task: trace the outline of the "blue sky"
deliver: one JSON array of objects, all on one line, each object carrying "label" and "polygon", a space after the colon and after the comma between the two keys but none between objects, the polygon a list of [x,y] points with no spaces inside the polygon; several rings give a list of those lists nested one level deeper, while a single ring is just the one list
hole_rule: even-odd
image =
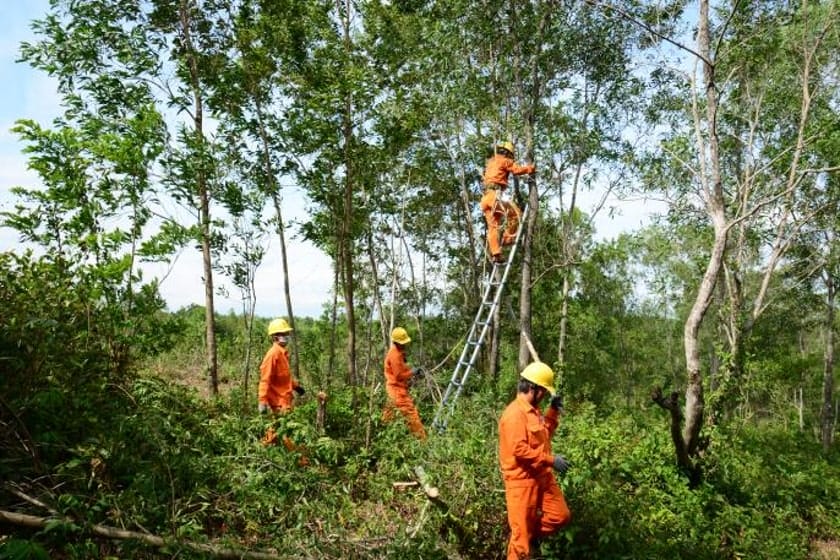
[{"label": "blue sky", "polygon": [[[23,146],[10,130],[17,119],[33,119],[45,127],[61,112],[60,101],[55,92],[55,82],[44,74],[16,61],[21,41],[35,40],[29,22],[46,14],[49,6],[48,0],[0,0],[0,82],[7,85],[0,90],[0,209],[9,210],[13,204],[10,188],[17,185],[38,186],[38,176],[27,170],[26,160],[21,151]],[[333,274],[329,259],[312,245],[301,240],[287,237],[292,301],[296,315],[319,316],[325,303],[331,302],[330,289]],[[185,250],[170,268],[159,265],[144,267],[144,278],[157,277],[161,279],[161,293],[172,310],[192,303],[203,304],[203,287],[201,279],[201,258],[197,251]],[[286,312],[282,287],[282,270],[276,236],[271,237],[264,261],[257,274],[257,313],[262,316],[283,316]],[[648,221],[649,213],[661,206],[641,201],[628,202],[610,199],[606,205],[616,210],[611,217],[604,210],[595,218],[599,238],[611,238],[624,231],[637,228]],[[284,219],[305,221],[304,202],[293,189],[284,204]],[[217,297],[217,311],[242,310],[236,289],[228,288],[229,297]],[[6,228],[0,228],[0,251],[18,250],[20,246],[16,233]],[[216,286],[224,286],[224,279],[215,275]],[[597,203],[597,196],[591,194],[590,204]]]},{"label": "blue sky", "polygon": [[[23,146],[10,130],[18,119],[33,119],[45,127],[61,113],[60,100],[55,91],[55,81],[23,63],[17,63],[20,42],[35,40],[29,22],[43,16],[49,8],[49,0],[0,0],[0,82],[7,85],[0,90],[0,210],[10,210],[15,202],[9,190],[15,186],[36,186],[40,184],[38,176],[27,169],[26,158],[21,152]],[[330,290],[333,275],[329,259],[309,243],[287,237],[292,301],[296,315],[319,316],[324,304],[331,301]],[[161,293],[172,310],[192,303],[203,304],[203,287],[201,279],[201,260],[198,251],[185,250],[171,268],[160,265],[144,266],[145,278],[157,277],[161,279]],[[286,310],[282,288],[282,268],[279,257],[279,243],[273,237],[257,277],[257,314],[264,316],[285,315]],[[228,287],[229,297],[218,296],[216,300],[217,311],[225,312],[231,309],[240,312],[241,306],[236,289]],[[0,251],[17,250],[21,248],[16,232],[0,227]],[[303,202],[292,193],[287,202],[286,219],[303,219]],[[224,278],[214,277],[217,287],[225,285]]]}]

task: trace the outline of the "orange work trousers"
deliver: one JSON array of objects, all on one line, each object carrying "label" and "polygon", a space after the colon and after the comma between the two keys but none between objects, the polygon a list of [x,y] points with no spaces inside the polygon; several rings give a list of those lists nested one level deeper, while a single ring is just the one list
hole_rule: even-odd
[{"label": "orange work trousers", "polygon": [[492,257],[501,254],[501,248],[499,238],[500,227],[505,220],[505,230],[501,241],[501,245],[509,245],[514,243],[518,229],[521,212],[517,205],[512,201],[503,201],[499,195],[499,190],[487,188],[481,198],[480,205],[487,224],[487,242]]},{"label": "orange work trousers", "polygon": [[511,535],[507,551],[507,560],[526,560],[531,558],[531,541],[544,538],[555,533],[570,521],[571,515],[562,492],[555,479],[553,473],[549,473],[536,480],[521,480],[505,481],[505,485],[508,519],[511,530]]},{"label": "orange work trousers", "polygon": [[307,450],[305,446],[296,444],[286,435],[283,435],[281,440],[272,425],[267,430],[261,442],[263,446],[276,445],[279,438],[287,451],[300,453],[300,457],[298,459],[298,466],[307,466],[309,462],[307,455]]},{"label": "orange work trousers", "polygon": [[417,410],[410,395],[406,389],[399,387],[393,387],[390,385],[386,385],[386,391],[388,396],[388,400],[383,411],[382,418],[384,422],[391,422],[394,418],[394,408],[397,408],[405,418],[409,429],[415,436],[422,440],[426,439],[427,435]]}]

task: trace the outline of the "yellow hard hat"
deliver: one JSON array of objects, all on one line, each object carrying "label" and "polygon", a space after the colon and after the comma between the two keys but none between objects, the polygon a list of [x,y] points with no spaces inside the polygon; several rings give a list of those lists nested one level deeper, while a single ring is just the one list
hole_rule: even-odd
[{"label": "yellow hard hat", "polygon": [[286,320],[282,318],[278,318],[271,321],[268,326],[267,332],[269,336],[276,334],[283,334],[291,332],[293,330]]},{"label": "yellow hard hat", "polygon": [[507,151],[512,155],[514,154],[514,148],[513,144],[509,141],[499,143],[496,147],[498,149],[496,150],[503,149]]},{"label": "yellow hard hat", "polygon": [[391,340],[399,344],[408,344],[411,340],[405,328],[399,327],[395,327],[391,333]]},{"label": "yellow hard hat", "polygon": [[521,377],[535,384],[548,390],[553,397],[556,392],[554,385],[554,379],[555,375],[552,369],[544,363],[540,362],[533,362],[526,367],[521,373]]}]

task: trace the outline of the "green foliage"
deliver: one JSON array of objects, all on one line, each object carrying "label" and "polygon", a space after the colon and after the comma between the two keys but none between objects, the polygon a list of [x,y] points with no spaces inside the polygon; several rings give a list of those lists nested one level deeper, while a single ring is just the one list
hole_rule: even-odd
[{"label": "green foliage", "polygon": [[[211,401],[169,380],[145,377],[124,383],[122,392],[109,395],[112,407],[87,402],[108,427],[76,439],[68,432],[37,432],[38,443],[65,449],[61,455],[45,455],[54,477],[63,482],[54,507],[81,523],[136,524],[156,534],[243,548],[303,551],[325,558],[403,556],[408,558],[501,557],[508,537],[503,489],[496,455],[498,415],[513,395],[515,368],[505,365],[496,386],[481,378],[462,400],[445,434],[431,433],[427,443],[412,438],[402,420],[381,424],[382,395],[336,384],[327,401],[325,433],[314,430],[316,403],[310,392],[299,401],[287,416],[242,415],[240,393]],[[660,411],[598,406],[571,398],[553,446],[573,464],[561,482],[574,517],[571,525],[543,545],[544,555],[583,558],[641,558],[682,557],[718,559],[736,556],[807,558],[811,539],[831,539],[840,535],[840,475],[835,459],[821,459],[817,445],[785,429],[734,423],[710,432],[710,444],[703,461],[706,480],[694,489],[677,467]],[[159,558],[177,550],[186,557],[203,557],[180,547],[157,550],[128,541],[99,543],[69,527],[37,533],[22,541],[71,558],[85,558],[95,546],[114,557]],[[442,494],[439,506],[428,501],[419,489],[398,490],[392,483],[411,480],[416,465],[422,465]],[[44,425],[48,411],[67,406],[61,391],[40,391],[28,406],[43,413],[31,425]],[[201,310],[182,310],[180,333],[188,340],[200,340]],[[258,443],[269,426],[295,443],[295,450]],[[435,404],[415,387],[422,416],[429,425]],[[324,326],[303,321],[303,330],[320,331]],[[220,339],[233,335],[223,327]]]},{"label": "green foliage", "polygon": [[[123,306],[100,296],[124,280],[101,275],[99,268],[76,264],[60,259],[56,262],[47,257],[36,259],[30,254],[16,255],[5,253],[0,255],[0,314],[5,318],[0,327],[0,352],[4,373],[0,378],[0,395],[4,397],[6,413],[17,415],[28,433],[36,440],[51,443],[42,451],[44,460],[51,462],[64,455],[66,443],[76,441],[79,433],[94,438],[108,427],[109,419],[121,400],[119,386],[128,376],[134,359],[141,354],[152,354],[171,345],[168,318],[159,313],[163,305],[153,285],[132,294],[136,316],[127,316]],[[30,468],[11,461],[0,466],[22,475]],[[18,460],[27,461],[26,454]]]},{"label": "green foliage", "polygon": [[[436,371],[412,390],[427,426],[477,303],[481,234],[467,228],[479,220],[474,201],[482,149],[498,138],[514,138],[539,163],[541,207],[531,257],[534,343],[547,362],[564,350],[562,382],[569,412],[554,444],[574,465],[562,481],[575,520],[542,550],[550,558],[808,558],[812,540],[840,539],[837,449],[824,454],[812,441],[821,403],[822,329],[835,327],[814,308],[833,305],[811,266],[818,259],[827,279],[835,272],[836,177],[792,167],[794,156],[813,169],[835,166],[836,89],[828,77],[837,63],[834,4],[808,6],[736,2],[715,49],[722,103],[717,114],[728,219],[744,212],[731,226],[744,243],[727,254],[727,281],[743,280],[747,298],[757,289],[771,231],[795,231],[802,224],[774,222],[777,216],[813,216],[793,261],[769,285],[776,295],[746,340],[738,378],[725,369],[708,401],[717,425],[705,429],[697,485],[676,467],[662,410],[645,408],[651,385],[682,386],[681,325],[708,257],[711,229],[698,213],[695,138],[711,136],[688,115],[693,105],[681,77],[657,63],[646,90],[637,62],[654,36],[592,4],[437,2],[280,2],[57,0],[35,28],[40,40],[22,47],[22,58],[57,79],[66,111],[49,129],[27,120],[15,126],[44,188],[15,188],[18,204],[1,218],[46,256],[0,254],[0,446],[0,475],[21,484],[69,520],[51,520],[42,531],[23,529],[0,541],[0,558],[204,558],[174,541],[160,550],[130,541],[106,541],[89,533],[91,523],[124,527],[196,542],[280,551],[293,558],[502,558],[507,535],[504,498],[496,453],[496,421],[516,383],[518,281],[512,276],[504,304],[500,373],[492,380],[475,371],[446,432],[417,442],[402,421],[381,421],[382,315],[412,328],[411,363]],[[298,231],[336,259],[338,284],[356,312],[297,321],[294,338],[307,395],[284,417],[255,414],[256,365],[268,346],[263,318],[250,323],[236,314],[210,316],[227,391],[210,401],[192,387],[206,376],[206,308],[195,305],[167,315],[154,284],[143,285],[134,257],[166,260],[179,247],[200,241],[249,303],[268,228],[282,231],[280,187],[294,177],[313,214]],[[651,98],[645,111],[663,140],[637,160],[642,186],[673,199],[668,225],[610,242],[597,242],[590,216],[565,202],[607,182],[628,189],[629,141],[643,95]],[[814,50],[814,119],[804,126],[807,147],[791,150],[797,129],[800,57],[818,36],[828,48]],[[670,34],[685,2],[633,3],[627,14]],[[707,370],[734,355],[722,332],[707,324],[699,335]],[[439,503],[392,483],[411,480],[419,464],[442,491]],[[738,328],[748,314],[720,293],[706,315]],[[190,207],[191,219],[150,220],[171,198]],[[329,392],[323,434],[314,429],[319,388]],[[269,426],[294,446],[259,444]],[[801,176],[801,190],[778,191],[781,179]],[[802,388],[802,431],[790,394]],[[266,225],[263,204],[270,198],[276,214]],[[3,490],[4,504],[20,507],[19,497]],[[357,355],[344,351],[352,328]],[[642,277],[650,294],[633,293]],[[391,288],[397,301],[378,301]]]}]

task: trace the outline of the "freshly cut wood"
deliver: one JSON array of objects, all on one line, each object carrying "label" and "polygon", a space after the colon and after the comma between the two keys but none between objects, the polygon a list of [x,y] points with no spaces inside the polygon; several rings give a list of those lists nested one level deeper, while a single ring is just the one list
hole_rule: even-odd
[{"label": "freshly cut wood", "polygon": [[435,487],[431,485],[429,478],[422,466],[418,466],[414,467],[414,473],[427,496],[431,499],[437,499],[439,496],[439,490]]}]

